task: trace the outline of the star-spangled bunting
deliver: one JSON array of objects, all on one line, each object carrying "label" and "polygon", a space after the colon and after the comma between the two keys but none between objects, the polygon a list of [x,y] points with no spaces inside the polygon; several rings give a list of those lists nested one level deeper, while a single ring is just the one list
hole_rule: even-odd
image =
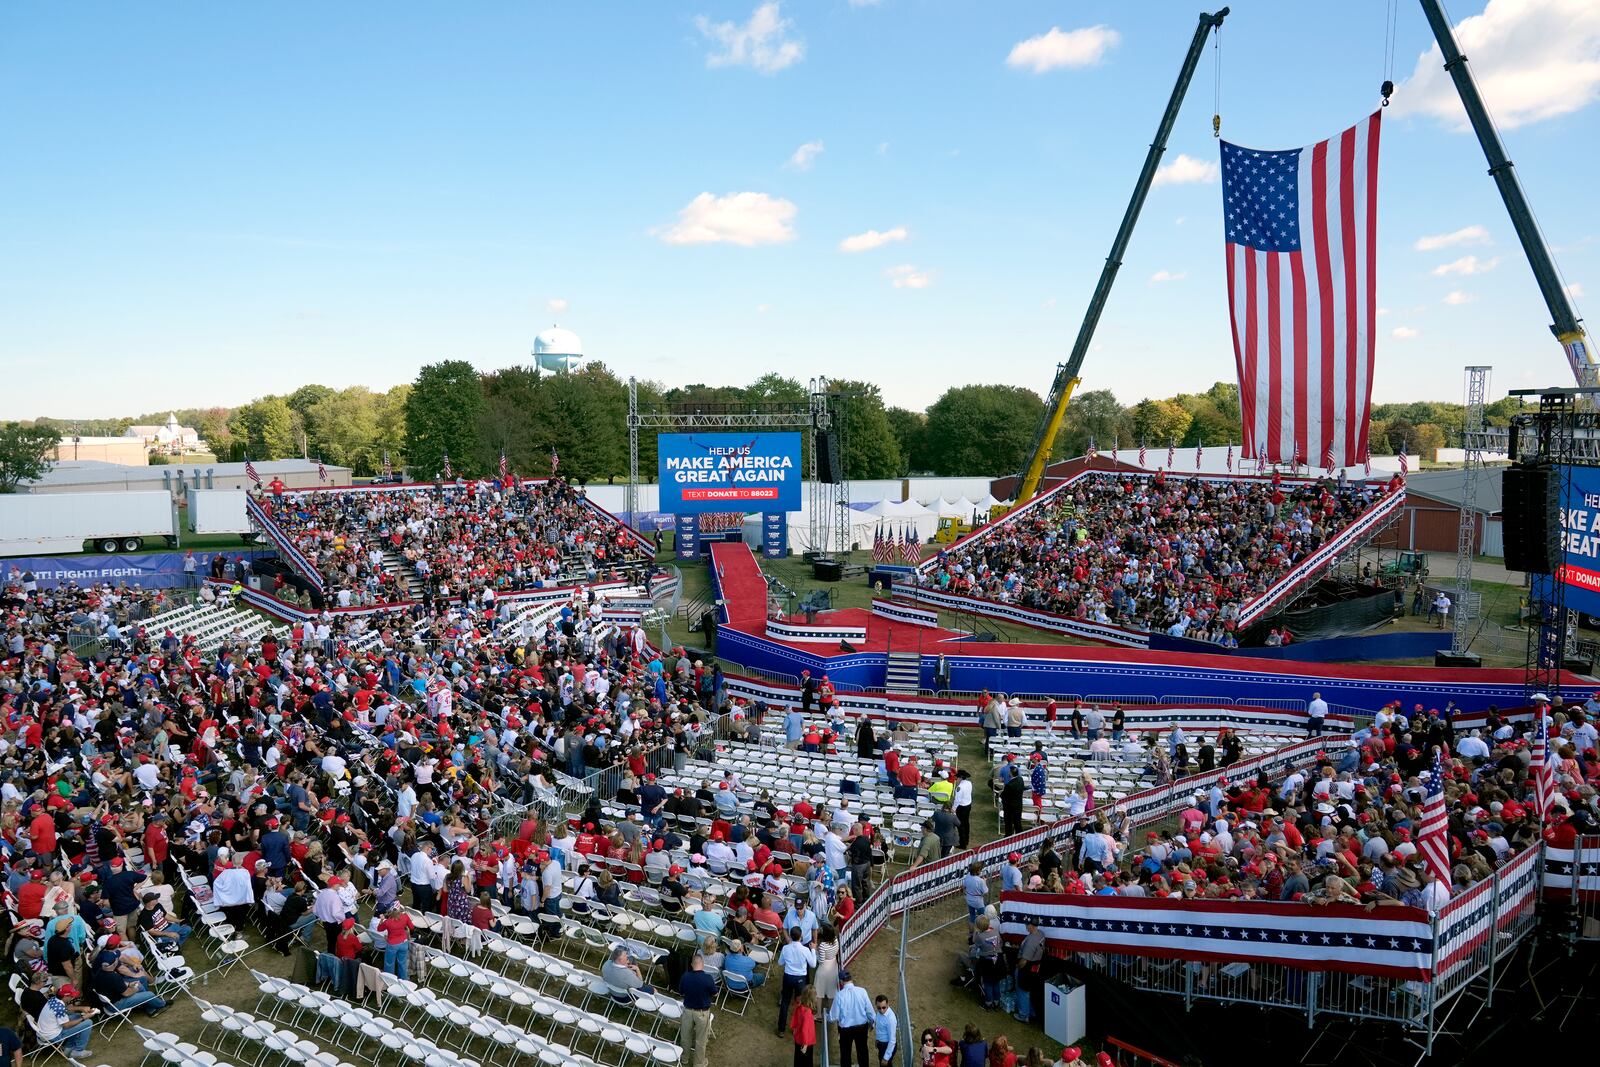
[{"label": "star-spangled bunting", "polygon": [[1417,908],[1392,908],[1378,921],[1364,908],[1348,904],[1312,909],[1290,904],[1153,898],[1093,897],[1007,892],[1001,896],[1001,932],[1013,944],[1025,935],[1028,920],[1036,922],[1047,939],[1069,950],[1219,961],[1269,961],[1295,967],[1408,978],[1425,977],[1433,961],[1434,936],[1427,913]]}]

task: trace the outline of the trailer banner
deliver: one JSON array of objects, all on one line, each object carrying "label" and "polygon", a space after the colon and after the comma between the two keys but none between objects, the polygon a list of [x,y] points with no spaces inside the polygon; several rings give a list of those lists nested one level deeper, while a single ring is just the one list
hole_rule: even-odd
[{"label": "trailer banner", "polygon": [[[195,551],[196,573],[193,583],[188,581],[184,568],[184,552],[176,552],[39,557],[20,557],[0,559],[0,575],[8,584],[31,572],[40,588],[52,588],[72,582],[82,586],[107,582],[147,588],[175,588],[198,584],[208,573],[214,552]],[[251,559],[273,553],[257,550],[234,550],[222,554],[231,560],[241,555]]]}]

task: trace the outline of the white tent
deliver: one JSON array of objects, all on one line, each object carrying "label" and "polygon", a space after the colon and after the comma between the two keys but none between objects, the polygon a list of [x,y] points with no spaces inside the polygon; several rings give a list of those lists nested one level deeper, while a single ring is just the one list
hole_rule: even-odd
[{"label": "white tent", "polygon": [[975,501],[975,506],[987,515],[991,508],[1003,502],[996,499],[990,494],[986,493],[982,498]]},{"label": "white tent", "polygon": [[939,500],[934,508],[940,518],[951,517],[970,522],[979,506],[965,497],[954,500]]},{"label": "white tent", "polygon": [[864,513],[872,518],[874,527],[881,522],[886,534],[899,535],[907,526],[911,527],[919,540],[925,542],[931,539],[937,530],[939,513],[913,500],[893,501],[879,501]]},{"label": "white tent", "polygon": [[[787,513],[788,546],[795,554],[812,550],[809,509]],[[874,532],[879,520],[865,512],[851,510],[850,515],[850,536],[853,543],[865,548],[872,546]],[[760,512],[746,515],[742,529],[741,539],[759,554],[763,541],[763,516]],[[831,528],[829,550],[836,550],[836,543],[832,543]]]}]

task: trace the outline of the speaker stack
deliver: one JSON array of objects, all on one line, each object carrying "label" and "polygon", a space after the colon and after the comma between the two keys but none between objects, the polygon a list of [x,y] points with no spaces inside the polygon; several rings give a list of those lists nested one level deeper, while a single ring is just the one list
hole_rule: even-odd
[{"label": "speaker stack", "polygon": [[839,452],[839,439],[837,433],[830,431],[818,434],[817,444],[818,480],[825,484],[838,484],[843,478],[842,459]]},{"label": "speaker stack", "polygon": [[1502,505],[1505,565],[1507,569],[1539,574],[1551,574],[1560,564],[1560,519],[1558,493],[1560,479],[1550,466],[1516,463],[1503,471],[1503,501]]}]

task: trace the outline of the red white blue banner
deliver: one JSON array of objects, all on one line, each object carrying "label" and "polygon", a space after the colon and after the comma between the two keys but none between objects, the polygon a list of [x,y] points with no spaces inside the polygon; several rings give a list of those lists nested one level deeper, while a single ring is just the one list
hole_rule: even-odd
[{"label": "red white blue banner", "polygon": [[1600,900],[1600,836],[1577,837],[1574,848],[1558,848],[1545,846],[1543,888],[1546,896],[1561,899]]},{"label": "red white blue banner", "polygon": [[1372,910],[1354,905],[1311,906],[1299,903],[1084,896],[1012,892],[1001,895],[1001,932],[1008,940],[1019,941],[1026,935],[1026,922],[1036,922],[1053,946],[1063,950],[1214,962],[1262,962],[1302,968],[1408,979],[1426,979],[1432,972],[1434,937],[1429,915],[1420,909],[1395,906]]},{"label": "red white blue banner", "polygon": [[939,624],[937,611],[898,601],[874,598],[871,603],[871,614],[895,622],[924,627],[937,628]]}]

